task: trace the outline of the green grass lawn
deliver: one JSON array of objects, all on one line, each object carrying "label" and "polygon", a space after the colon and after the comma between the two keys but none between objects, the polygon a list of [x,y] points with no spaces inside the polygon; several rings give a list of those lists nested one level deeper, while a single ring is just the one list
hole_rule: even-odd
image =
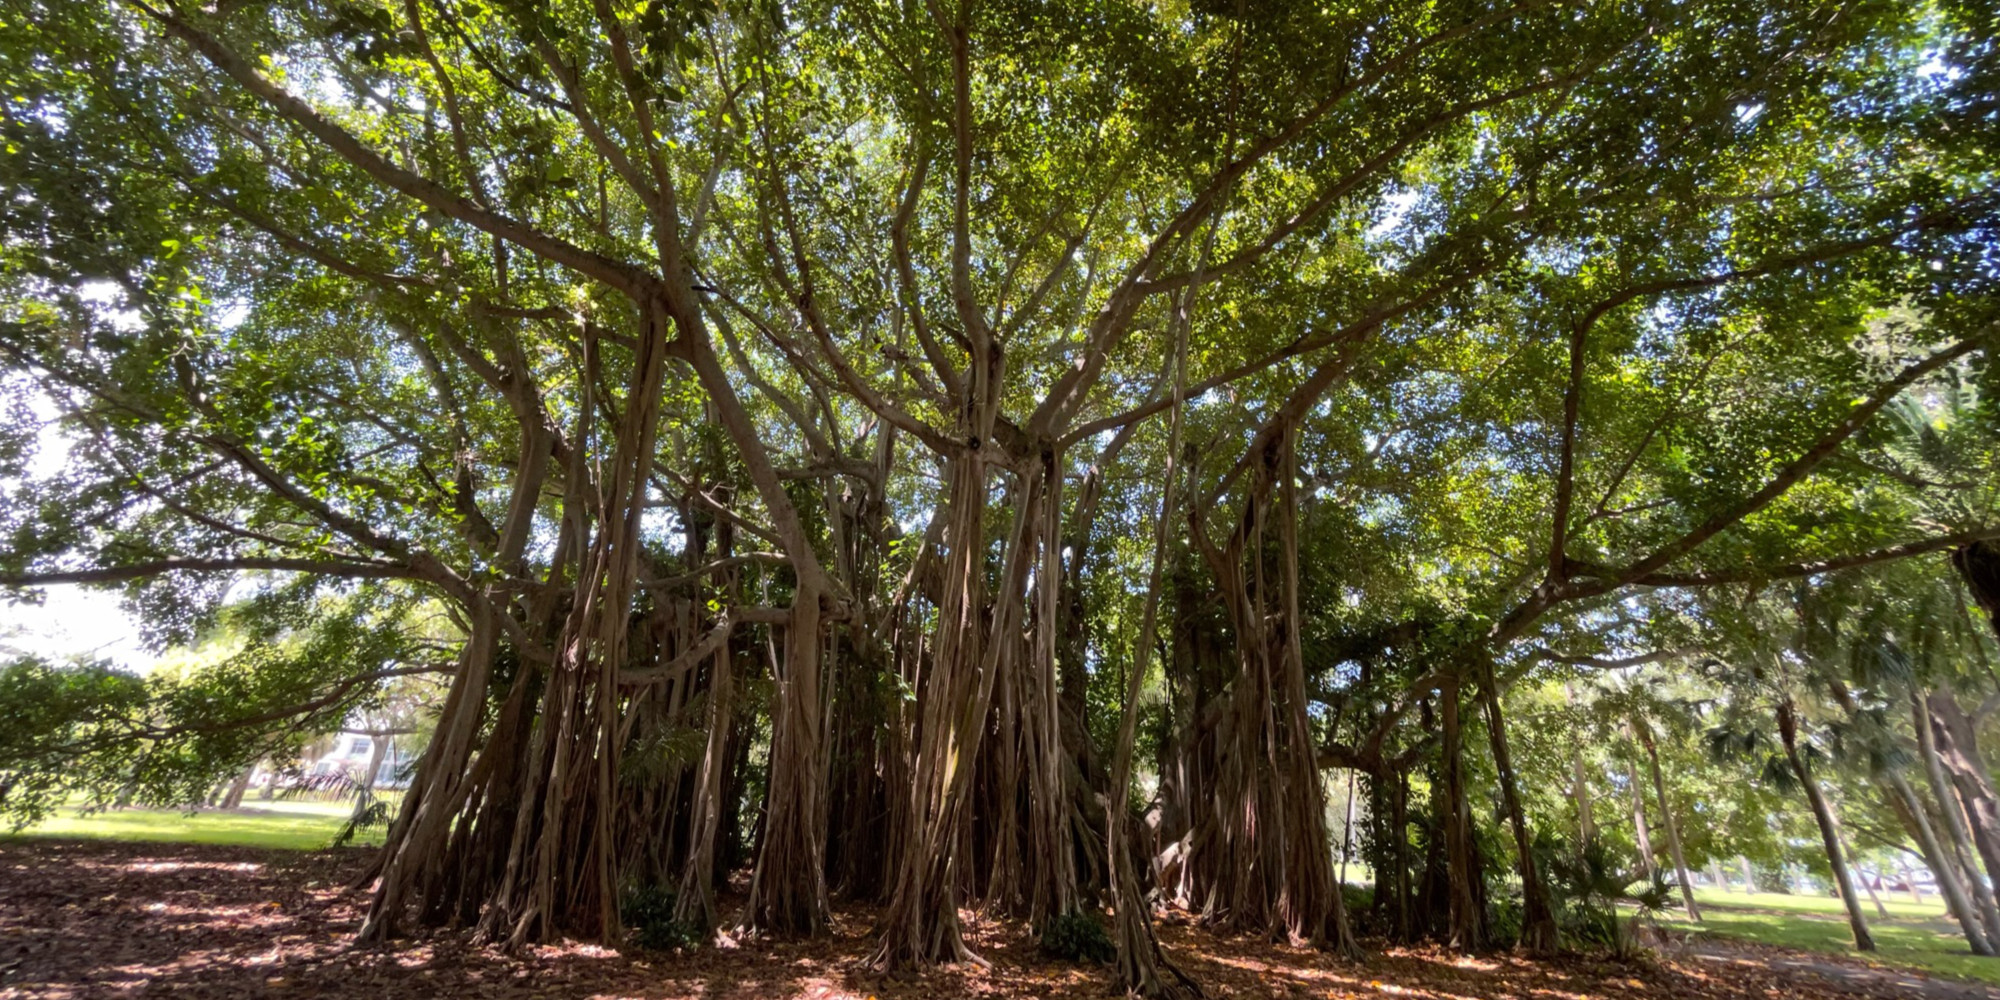
[{"label": "green grass lawn", "polygon": [[[1845,919],[1845,905],[1835,896],[1768,893],[1761,892],[1748,895],[1735,891],[1724,893],[1718,890],[1698,887],[1694,893],[1700,906],[1721,905],[1737,908],[1747,907],[1777,910],[1793,913],[1829,915]],[[1881,892],[1881,901],[1893,918],[1948,919],[1942,899],[1929,895],[1921,905],[1912,902],[1907,893]],[[1864,915],[1873,916],[1876,909],[1863,894]]]},{"label": "green grass lawn", "polygon": [[1879,949],[1872,954],[1855,953],[1843,903],[1833,897],[1760,893],[1748,895],[1697,889],[1696,896],[1705,920],[1699,926],[1687,923],[1676,906],[1661,916],[1661,923],[1677,929],[1694,930],[1711,936],[1842,956],[1880,964],[1960,978],[2000,983],[2000,959],[1971,956],[1956,924],[1945,915],[1942,903],[1931,900],[1920,906],[1904,895],[1900,899],[1882,898],[1890,918],[1880,919],[1871,903],[1864,902],[1864,914]]},{"label": "green grass lawn", "polygon": [[[346,820],[351,802],[254,801],[239,810],[188,812],[130,807],[86,814],[67,806],[49,819],[11,836],[24,838],[109,839],[144,842],[222,844],[298,850],[315,850],[328,847]],[[353,842],[360,845],[380,845],[383,841],[384,827],[362,830]]]}]

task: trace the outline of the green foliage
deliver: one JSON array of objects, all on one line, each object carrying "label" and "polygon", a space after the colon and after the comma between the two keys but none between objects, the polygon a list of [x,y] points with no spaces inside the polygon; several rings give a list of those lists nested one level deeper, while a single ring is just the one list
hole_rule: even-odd
[{"label": "green foliage", "polygon": [[1662,872],[1648,878],[1636,875],[1597,838],[1578,844],[1544,835],[1536,841],[1537,858],[1547,875],[1552,902],[1557,911],[1558,925],[1565,940],[1575,947],[1598,948],[1623,953],[1631,947],[1632,937],[1620,925],[1620,906],[1632,908],[1635,920],[1651,919],[1670,905],[1677,888]]},{"label": "green foliage", "polygon": [[1082,910],[1073,910],[1049,918],[1042,929],[1039,947],[1043,954],[1073,962],[1097,964],[1106,964],[1116,959],[1116,945],[1111,939],[1102,918],[1094,913]]},{"label": "green foliage", "polygon": [[658,951],[688,951],[700,947],[707,939],[707,929],[675,918],[674,913],[677,897],[672,889],[657,884],[629,885],[621,895],[619,906],[620,919],[632,943],[644,949]]},{"label": "green foliage", "polygon": [[77,787],[106,784],[123,774],[137,748],[131,743],[130,724],[147,703],[148,692],[145,680],[102,663],[53,665],[31,657],[0,665],[0,816],[18,830],[48,816]]},{"label": "green foliage", "polygon": [[[701,1],[154,5],[0,0],[0,392],[0,578],[13,588],[74,579],[120,588],[155,648],[210,642],[200,663],[143,678],[36,664],[0,675],[0,815],[32,819],[66,794],[182,803],[257,757],[280,757],[383,697],[376,674],[445,662],[469,621],[504,623],[480,730],[508,703],[537,706],[558,620],[576,608],[595,529],[628,514],[643,578],[689,573],[724,537],[787,550],[633,602],[645,620],[677,599],[783,607],[813,559],[843,571],[826,593],[838,658],[873,674],[828,696],[868,734],[915,716],[938,630],[1007,622],[999,556],[1022,460],[1041,450],[1064,484],[1103,470],[1103,495],[1062,607],[1064,683],[1082,678],[1083,734],[1101,752],[1135,710],[1142,769],[1178,753],[1247,665],[1194,539],[1245,523],[1244,441],[1283,425],[1297,451],[1299,552],[1258,521],[1260,572],[1296,554],[1310,744],[1397,757],[1433,739],[1435,669],[1483,651],[1501,664],[1527,812],[1581,820],[1567,784],[1618,803],[1629,791],[1623,719],[1657,721],[1669,808],[1687,820],[1690,855],[1786,860],[1799,804],[1768,735],[1775,700],[1800,707],[1804,761],[1832,788],[1903,767],[1900,701],[1915,688],[1978,682],[1986,642],[1935,571],[1869,569],[1880,586],[1830,587],[1811,566],[2000,523],[1992,347],[1932,371],[1849,438],[1826,436],[1895,375],[1945,345],[1991,334],[1995,283],[1994,41],[1980,4],[1695,3],[1060,4],[1013,0],[966,6],[962,30],[880,4]],[[1001,429],[983,524],[945,550],[969,552],[987,617],[946,622],[917,554],[975,414]],[[730,829],[740,839],[773,786],[771,717],[789,689],[746,669]],[[678,721],[626,717],[619,780],[634,787],[684,771],[703,749],[698,693]],[[1171,528],[1156,673],[1125,695],[1168,459],[1190,487]],[[1699,646],[1701,667],[1656,669],[1557,704],[1555,683],[1589,675],[1580,659]],[[1464,765],[1504,936],[1510,840],[1484,819],[1499,775],[1470,734]],[[1603,845],[1580,847],[1562,893],[1584,923],[1612,897],[1588,852],[1627,847],[1600,811]],[[1166,420],[1117,421],[1164,398],[1178,331],[1186,332],[1184,455],[1168,455]],[[655,420],[624,438],[642,347],[671,340]],[[640,509],[609,510],[610,458],[645,449]],[[1737,734],[1720,760],[1693,752],[1700,731]],[[1760,586],[1777,575],[1813,580],[1803,595]],[[521,552],[497,551],[514,513]],[[873,759],[838,746],[831,767]]]},{"label": "green foliage", "polygon": [[62,667],[24,658],[0,668],[0,719],[8,723],[0,740],[0,813],[18,825],[33,822],[68,795],[81,794],[93,805],[128,802],[173,805],[200,802],[217,782],[240,773],[260,758],[288,759],[309,741],[339,729],[351,713],[381,704],[391,679],[421,674],[409,661],[421,655],[408,627],[407,598],[364,585],[344,594],[322,595],[317,581],[306,578],[287,587],[269,589],[227,609],[223,627],[208,644],[139,678],[98,663]]},{"label": "green foliage", "polygon": [[360,790],[355,808],[332,841],[332,846],[339,847],[349,845],[363,830],[386,829],[392,819],[389,803],[375,797],[368,790]]},{"label": "green foliage", "polygon": [[[707,735],[705,728],[690,724],[660,726],[633,739],[619,761],[619,777],[622,782],[634,785],[644,785],[657,783],[670,776],[682,773],[699,763],[705,748]],[[705,696],[684,710],[687,718],[702,719]]]},{"label": "green foliage", "polygon": [[1757,892],[1787,895],[1791,893],[1791,887],[1782,865],[1753,862],[1751,871],[1754,886]]}]

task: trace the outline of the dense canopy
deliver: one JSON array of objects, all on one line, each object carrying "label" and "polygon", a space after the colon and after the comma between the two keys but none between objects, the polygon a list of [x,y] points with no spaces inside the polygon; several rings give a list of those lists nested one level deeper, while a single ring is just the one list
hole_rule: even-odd
[{"label": "dense canopy", "polygon": [[[379,862],[364,940],[449,923],[496,942],[623,934],[619,900],[658,886],[686,926],[811,936],[840,894],[881,901],[880,966],[971,960],[960,905],[1025,915],[1040,928],[1108,908],[1120,976],[1147,996],[1193,991],[1152,938],[1150,908],[1172,902],[1213,924],[1358,952],[1355,931],[1547,950],[1578,940],[1607,865],[1655,866],[1650,849],[1594,835],[1591,780],[1669,810],[1667,780],[1709,783],[1701,824],[1664,821],[1682,886],[1689,861],[1787,849],[1763,822],[1773,800],[1820,825],[1834,877],[1846,878],[1824,786],[1912,831],[1979,951],[2000,942],[2000,916],[1978,870],[2000,873],[2000,802],[1976,748],[2000,609],[2000,13],[1987,1],[1620,0],[1421,3],[603,0],[0,0],[0,378],[11,414],[0,443],[0,580],[19,600],[70,583],[120,588],[160,648],[233,634],[242,651],[174,677],[24,661],[0,673],[0,813],[29,819],[72,792],[181,801],[379,700],[393,677],[437,677],[430,741]],[[1347,857],[1372,873],[1365,913],[1342,896]],[[741,913],[717,908],[722,878],[752,873]]]}]

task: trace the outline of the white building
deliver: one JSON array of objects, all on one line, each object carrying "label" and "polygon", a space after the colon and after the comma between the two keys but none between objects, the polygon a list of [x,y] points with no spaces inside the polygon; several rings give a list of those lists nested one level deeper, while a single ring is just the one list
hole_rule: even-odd
[{"label": "white building", "polygon": [[374,737],[365,733],[343,731],[332,737],[332,746],[307,768],[307,776],[317,778],[343,773],[357,781],[364,780],[377,738],[389,741],[375,784],[379,788],[399,788],[407,786],[406,772],[414,756],[396,737]]}]

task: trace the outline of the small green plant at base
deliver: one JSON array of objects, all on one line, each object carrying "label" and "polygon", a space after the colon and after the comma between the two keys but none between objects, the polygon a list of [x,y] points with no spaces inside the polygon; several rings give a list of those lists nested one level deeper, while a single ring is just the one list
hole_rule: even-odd
[{"label": "small green plant at base", "polygon": [[[1637,878],[1622,870],[1603,843],[1594,838],[1576,847],[1563,839],[1542,835],[1535,844],[1538,860],[1548,874],[1548,884],[1563,939],[1573,947],[1606,949],[1615,954],[1628,955],[1636,950],[1638,926],[1651,923],[1656,915],[1668,905],[1677,886],[1656,873],[1649,878]],[[1619,904],[1629,905],[1635,909],[1629,926],[1620,926]]]},{"label": "small green plant at base", "polygon": [[693,950],[700,946],[706,935],[704,929],[689,921],[677,920],[674,915],[677,898],[673,891],[658,885],[629,886],[621,897],[620,918],[625,926],[628,940],[642,949],[658,951]]},{"label": "small green plant at base", "polygon": [[365,790],[359,794],[364,797],[332,842],[333,847],[347,846],[362,830],[387,827],[390,818],[388,803],[371,795]]},{"label": "small green plant at base", "polygon": [[1074,962],[1108,963],[1116,958],[1116,947],[1109,935],[1102,920],[1095,914],[1080,910],[1074,910],[1050,918],[1042,929],[1040,948],[1044,954]]}]

